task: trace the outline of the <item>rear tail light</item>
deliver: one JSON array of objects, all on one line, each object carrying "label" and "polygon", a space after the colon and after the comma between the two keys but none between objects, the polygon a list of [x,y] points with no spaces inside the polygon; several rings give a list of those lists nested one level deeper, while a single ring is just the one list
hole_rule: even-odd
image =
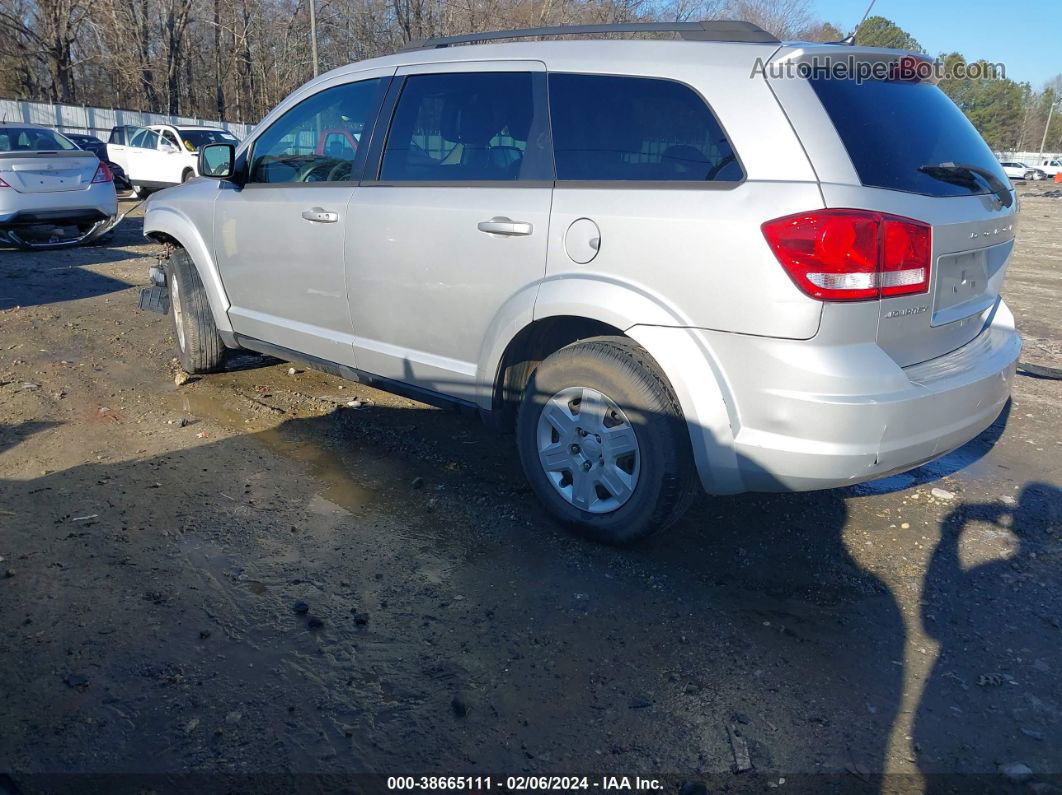
[{"label": "rear tail light", "polygon": [[813,298],[832,301],[870,300],[926,292],[929,287],[931,247],[931,226],[918,221],[886,214],[859,210],[826,209],[792,215],[766,222],[761,226],[764,236],[787,273],[801,290]]},{"label": "rear tail light", "polygon": [[113,176],[109,168],[105,162],[100,161],[97,169],[92,181],[93,184],[100,183],[109,183],[113,182]]}]

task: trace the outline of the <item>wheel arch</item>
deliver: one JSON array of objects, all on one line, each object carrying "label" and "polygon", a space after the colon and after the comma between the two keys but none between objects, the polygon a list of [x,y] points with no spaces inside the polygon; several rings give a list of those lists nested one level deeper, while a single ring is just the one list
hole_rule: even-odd
[{"label": "wheel arch", "polygon": [[734,493],[742,490],[733,441],[738,418],[724,375],[705,338],[679,312],[651,293],[612,280],[566,276],[541,283],[534,306],[506,312],[505,322],[496,322],[494,331],[507,331],[499,336],[480,364],[487,389],[481,393],[480,408],[489,409],[496,428],[510,430],[521,391],[539,361],[560,348],[584,338],[606,335],[625,336],[642,346],[654,359],[675,392],[688,427],[698,473],[705,488],[714,493]]},{"label": "wheel arch", "polygon": [[195,225],[188,217],[171,207],[162,206],[150,208],[144,219],[144,236],[157,242],[167,243],[185,250],[195,266],[203,283],[218,331],[230,335],[232,331],[228,316],[229,303],[220,274],[209,247]]}]

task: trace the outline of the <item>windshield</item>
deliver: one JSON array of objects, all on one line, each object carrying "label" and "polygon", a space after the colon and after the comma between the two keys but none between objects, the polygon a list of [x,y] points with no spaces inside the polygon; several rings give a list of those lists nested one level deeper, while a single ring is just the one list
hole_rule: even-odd
[{"label": "windshield", "polygon": [[863,185],[933,196],[955,196],[993,192],[986,179],[943,181],[920,168],[950,163],[973,166],[995,174],[1005,185],[1007,178],[1000,165],[977,131],[958,107],[935,85],[928,83],[873,80],[831,79],[825,76],[813,76],[809,80],[843,141]]},{"label": "windshield", "polygon": [[73,150],[78,148],[70,141],[61,135],[48,129],[29,127],[1,127],[0,132],[0,152],[35,151],[58,151]]},{"label": "windshield", "polygon": [[197,151],[202,145],[213,143],[225,143],[238,144],[239,140],[233,134],[220,130],[179,130],[184,143],[185,148],[191,151]]}]

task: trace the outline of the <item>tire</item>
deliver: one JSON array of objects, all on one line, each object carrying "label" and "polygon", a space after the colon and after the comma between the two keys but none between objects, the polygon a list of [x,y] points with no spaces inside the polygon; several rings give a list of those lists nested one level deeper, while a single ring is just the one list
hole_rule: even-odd
[{"label": "tire", "polygon": [[191,179],[196,175],[192,169],[187,169],[182,173],[181,182],[183,184]]},{"label": "tire", "polygon": [[225,354],[225,347],[218,333],[205,290],[195,266],[185,249],[177,249],[170,256],[165,267],[166,279],[170,301],[170,314],[173,319],[178,357],[184,370],[192,374],[216,372],[222,368]]},{"label": "tire", "polygon": [[[521,463],[532,488],[553,517],[589,539],[615,545],[629,544],[671,526],[688,508],[696,494],[694,469],[687,426],[671,387],[646,350],[624,337],[597,337],[574,343],[552,354],[536,368],[523,394],[517,417],[517,442]],[[579,467],[594,485],[588,488],[583,475],[576,482]],[[632,431],[636,450],[627,454]],[[602,424],[593,418],[604,415]],[[548,470],[543,455],[550,461]]]}]

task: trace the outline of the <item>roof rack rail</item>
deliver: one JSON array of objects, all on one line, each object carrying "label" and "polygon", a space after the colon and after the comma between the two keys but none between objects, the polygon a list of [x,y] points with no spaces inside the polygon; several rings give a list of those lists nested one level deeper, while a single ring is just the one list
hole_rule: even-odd
[{"label": "roof rack rail", "polygon": [[486,32],[413,40],[403,47],[401,51],[442,48],[457,45],[514,38],[526,38],[544,36],[593,35],[620,33],[648,33],[663,32],[678,33],[684,40],[703,41],[766,43],[779,43],[778,38],[752,23],[734,20],[706,20],[681,22],[653,22],[564,25]]}]

